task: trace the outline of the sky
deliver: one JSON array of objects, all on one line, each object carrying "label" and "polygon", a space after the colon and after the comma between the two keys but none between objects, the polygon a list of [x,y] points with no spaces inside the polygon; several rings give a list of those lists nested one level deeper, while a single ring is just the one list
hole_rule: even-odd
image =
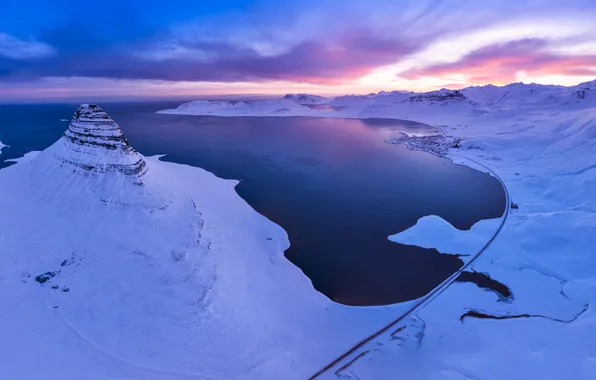
[{"label": "sky", "polygon": [[150,0],[105,0],[98,2],[75,0],[2,0],[0,16],[0,102],[50,100],[164,98],[186,98],[232,94],[279,94],[303,92],[325,95],[378,92],[384,90],[428,91],[444,87],[455,88],[488,84],[501,85],[513,82],[572,85],[596,79],[596,0],[288,0]]}]

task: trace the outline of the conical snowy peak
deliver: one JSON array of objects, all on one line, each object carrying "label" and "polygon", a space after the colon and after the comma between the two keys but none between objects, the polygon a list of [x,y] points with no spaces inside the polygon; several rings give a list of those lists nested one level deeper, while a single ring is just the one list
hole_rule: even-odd
[{"label": "conical snowy peak", "polygon": [[53,147],[54,157],[60,161],[61,166],[72,167],[75,171],[95,175],[111,172],[116,172],[135,177],[140,185],[140,177],[145,174],[146,164],[142,156],[131,147],[117,123],[104,111],[98,105],[83,104],[77,109],[69,126],[63,137]]}]

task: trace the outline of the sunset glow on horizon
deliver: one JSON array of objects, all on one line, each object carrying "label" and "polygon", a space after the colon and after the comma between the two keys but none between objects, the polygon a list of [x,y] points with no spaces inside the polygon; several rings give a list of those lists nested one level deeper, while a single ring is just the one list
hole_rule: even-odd
[{"label": "sunset glow on horizon", "polygon": [[596,79],[596,2],[582,0],[566,3],[555,1],[461,1],[331,0],[324,2],[287,1],[282,4],[263,0],[233,0],[222,4],[174,0],[152,2],[150,7],[139,1],[108,1],[89,9],[72,0],[59,0],[59,7],[40,0],[24,0],[4,7],[0,25],[0,101],[76,100],[88,97],[121,99],[146,98],[191,98],[195,96],[234,94],[273,95],[303,91],[322,95],[363,94],[385,90],[429,91],[444,87],[455,88],[487,84],[502,85],[514,82],[572,85]]}]

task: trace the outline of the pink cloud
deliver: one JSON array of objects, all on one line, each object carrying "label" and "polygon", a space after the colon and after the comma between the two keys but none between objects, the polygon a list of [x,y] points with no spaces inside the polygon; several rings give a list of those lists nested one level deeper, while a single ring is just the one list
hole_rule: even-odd
[{"label": "pink cloud", "polygon": [[457,74],[466,76],[469,83],[508,83],[516,80],[516,75],[522,71],[531,76],[566,75],[572,75],[596,76],[596,54],[576,55],[565,55],[548,52],[548,42],[541,39],[525,39],[501,44],[492,45],[469,53],[457,62],[430,66],[412,69],[402,73],[398,76],[408,79],[416,79],[424,77],[446,78]]}]

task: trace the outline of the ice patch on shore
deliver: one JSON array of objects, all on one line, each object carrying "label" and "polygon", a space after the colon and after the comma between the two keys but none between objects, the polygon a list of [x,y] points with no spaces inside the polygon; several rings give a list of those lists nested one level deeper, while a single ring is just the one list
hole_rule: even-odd
[{"label": "ice patch on shore", "polygon": [[501,222],[501,219],[490,219],[482,220],[473,225],[470,230],[459,230],[440,217],[435,215],[421,217],[414,226],[397,234],[389,236],[389,240],[398,243],[408,245],[416,245],[424,248],[435,249],[443,253],[467,255],[473,255],[477,253],[496,232]]}]

